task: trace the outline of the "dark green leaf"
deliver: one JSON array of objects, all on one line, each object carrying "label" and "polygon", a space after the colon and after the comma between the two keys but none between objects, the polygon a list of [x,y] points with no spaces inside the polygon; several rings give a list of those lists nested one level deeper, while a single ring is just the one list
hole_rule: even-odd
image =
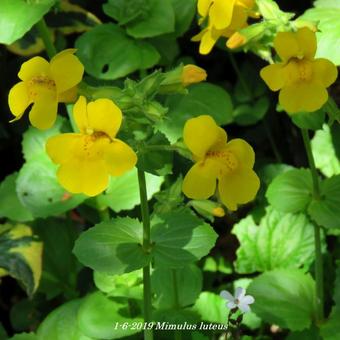
[{"label": "dark green leaf", "polygon": [[58,340],[65,339],[70,339],[93,340],[89,337],[83,333],[78,325],[77,315],[81,304],[83,300],[73,300],[62,305],[56,309],[51,312],[43,321],[40,325],[37,331],[38,339]]},{"label": "dark green leaf", "polygon": [[[96,292],[86,297],[81,304],[78,313],[78,321],[79,327],[84,334],[95,339],[119,339],[139,332],[142,330],[131,327],[131,324],[142,323],[143,320],[139,317],[130,317],[127,303],[118,302],[112,299],[110,299],[100,292]],[[124,330],[121,326],[125,323],[129,324]],[[116,324],[121,325],[116,328]]]},{"label": "dark green leaf", "polygon": [[[165,309],[170,308],[179,309],[194,303],[202,289],[202,274],[200,269],[195,264],[178,269],[170,269],[163,267],[159,267],[154,270],[151,277],[152,283],[152,288],[156,296],[156,299],[154,305],[159,309]],[[176,283],[177,291],[174,287]]]},{"label": "dark green leaf", "polygon": [[315,221],[320,225],[327,228],[340,228],[340,212],[339,208],[340,204],[340,175],[336,175],[321,182],[321,200],[313,200],[308,208],[308,212],[311,217]]},{"label": "dark green leaf", "polygon": [[191,86],[187,95],[174,95],[169,97],[166,104],[170,108],[164,120],[159,127],[160,131],[164,133],[171,143],[175,143],[178,139],[182,137],[183,129],[185,123],[188,119],[202,115],[211,115],[216,121],[217,125],[224,125],[230,123],[232,120],[232,105],[230,96],[225,90],[218,86],[208,83],[203,83]]},{"label": "dark green leaf", "polygon": [[[109,186],[107,190],[101,195],[97,197],[99,204],[105,206],[109,206],[113,211],[118,212],[122,210],[129,210],[140,204],[140,200],[138,182],[137,171],[134,167],[134,169],[128,172],[121,176],[117,177],[111,177]],[[146,174],[146,179],[148,199],[151,199],[154,194],[159,191],[164,178],[150,174]]]},{"label": "dark green leaf", "polygon": [[282,269],[276,270],[262,274],[253,280],[249,287],[247,293],[251,295],[255,298],[255,302],[252,306],[252,310],[261,318],[266,322],[273,323],[283,328],[289,328],[290,330],[297,331],[309,328],[316,315],[316,306],[315,283],[309,274],[305,274],[302,270],[292,269]]},{"label": "dark green leaf", "polygon": [[205,223],[186,209],[174,211],[153,216],[152,223],[151,238],[154,244],[153,252],[156,268],[159,266],[166,266],[172,268],[182,267],[198,260],[209,253],[210,249],[214,246],[217,236],[211,226]]},{"label": "dark green leaf", "polygon": [[325,111],[322,109],[319,110],[314,112],[304,112],[293,114],[291,115],[292,121],[295,125],[303,129],[317,130],[321,129],[325,120]]},{"label": "dark green leaf", "polygon": [[125,217],[127,218],[119,218],[101,223],[82,233],[75,243],[74,252],[80,262],[89,267],[97,271],[104,272],[111,274],[120,274],[133,271],[143,267],[150,261],[150,256],[145,253],[142,248],[142,226],[138,220]]},{"label": "dark green leaf", "polygon": [[155,48],[149,43],[145,41],[138,41],[128,37],[123,29],[113,24],[102,24],[80,36],[76,42],[76,47],[78,50],[78,56],[84,65],[87,72],[93,76],[102,79],[116,79],[127,75],[137,70],[150,68],[156,64],[160,57]]},{"label": "dark green leaf", "polygon": [[146,14],[138,17],[127,25],[127,33],[131,36],[138,39],[142,38],[146,38],[158,36],[166,33],[170,33],[174,31],[175,27],[175,15],[171,0],[147,0],[148,9]]},{"label": "dark green leaf", "polygon": [[294,213],[304,211],[312,200],[312,179],[310,171],[305,169],[295,169],[283,173],[276,177],[269,186],[266,195],[269,202],[274,208],[280,211]]},{"label": "dark green leaf", "polygon": [[175,32],[176,36],[182,36],[189,28],[191,23],[195,16],[196,12],[196,0],[171,0],[175,13]]}]

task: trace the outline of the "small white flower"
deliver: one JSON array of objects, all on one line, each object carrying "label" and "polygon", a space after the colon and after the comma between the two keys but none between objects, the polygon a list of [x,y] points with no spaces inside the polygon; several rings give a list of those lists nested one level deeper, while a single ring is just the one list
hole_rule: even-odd
[{"label": "small white flower", "polygon": [[237,307],[239,310],[243,312],[243,313],[250,312],[250,309],[249,305],[253,303],[254,303],[255,299],[250,295],[245,295],[246,291],[244,288],[238,287],[235,292],[234,296],[227,291],[221,291],[220,296],[224,299],[228,301],[226,305],[229,309],[233,309]]}]

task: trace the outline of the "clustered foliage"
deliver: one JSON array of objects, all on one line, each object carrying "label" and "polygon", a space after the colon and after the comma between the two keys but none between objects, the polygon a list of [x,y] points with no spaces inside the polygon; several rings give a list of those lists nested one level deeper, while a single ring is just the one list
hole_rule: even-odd
[{"label": "clustered foliage", "polygon": [[[339,38],[340,4],[335,0],[318,0],[300,16],[282,10],[275,0],[107,0],[102,3],[73,0],[1,0],[0,5],[0,44],[9,56],[18,55],[17,74],[5,91],[10,117],[5,125],[9,129],[22,128],[23,165],[3,179],[0,185],[0,293],[5,297],[7,287],[14,287],[0,306],[9,315],[0,324],[0,338],[16,340],[155,339],[272,339],[340,339],[340,261],[339,257],[340,199],[340,111],[336,102],[339,95],[336,83],[340,61]],[[236,77],[236,82],[222,74],[223,58],[228,59]],[[216,84],[210,82],[210,60],[218,62]],[[281,141],[274,132],[278,121],[280,129],[290,133]],[[183,46],[193,46],[195,58],[187,55]],[[8,135],[0,124],[0,139]]]}]

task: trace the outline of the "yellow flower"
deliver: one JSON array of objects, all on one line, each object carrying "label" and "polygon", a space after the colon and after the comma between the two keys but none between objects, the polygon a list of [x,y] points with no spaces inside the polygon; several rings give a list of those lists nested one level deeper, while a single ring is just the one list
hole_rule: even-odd
[{"label": "yellow flower", "polygon": [[202,17],[199,22],[203,22],[208,15],[215,29],[220,30],[224,29],[232,24],[233,17],[236,14],[233,12],[243,9],[243,13],[247,18],[249,12],[250,16],[254,14],[251,10],[255,4],[255,0],[198,0],[197,6],[197,10],[200,16]]},{"label": "yellow flower", "polygon": [[[247,21],[250,7],[246,7],[251,5],[252,1],[249,2],[249,4],[245,1],[223,1],[223,4],[227,5],[230,14],[224,22],[224,25],[222,25],[220,19],[216,20],[217,14],[212,16],[212,10],[217,3],[213,3],[210,8],[208,24],[206,28],[204,29],[198,34],[192,38],[192,41],[200,41],[199,54],[208,54],[216,43],[219,38],[224,37],[228,38],[233,36],[235,32],[243,28],[247,27]],[[230,4],[234,4],[230,10]],[[199,10],[200,14],[205,12]],[[230,16],[230,20],[228,19]]]},{"label": "yellow flower", "polygon": [[73,113],[76,124],[81,133],[66,133],[51,137],[47,142],[46,147],[47,152],[53,162],[60,165],[57,174],[58,181],[67,190],[72,193],[83,193],[89,196],[94,196],[100,193],[107,188],[109,181],[109,176],[119,176],[123,174],[134,167],[137,161],[137,157],[134,151],[125,143],[115,137],[120,127],[122,120],[122,114],[120,109],[109,99],[98,99],[87,104],[85,97],[81,96],[74,106]]},{"label": "yellow flower", "polygon": [[183,67],[182,76],[182,85],[185,87],[192,84],[201,82],[206,80],[207,76],[207,74],[205,70],[204,69],[197,66],[196,65],[188,64]]},{"label": "yellow flower", "polygon": [[32,125],[40,129],[47,129],[53,126],[56,118],[58,102],[66,102],[75,100],[76,92],[76,86],[82,79],[84,68],[78,58],[74,55],[75,49],[68,49],[59,53],[49,62],[43,58],[38,56],[33,58],[22,64],[21,68],[18,75],[22,81],[13,86],[9,93],[8,101],[10,110],[15,117],[14,121],[20,119],[29,105],[33,103],[32,109],[29,114],[29,118]]},{"label": "yellow flower", "polygon": [[337,68],[331,61],[322,58],[314,59],[317,46],[315,33],[307,27],[303,27],[296,32],[279,32],[274,41],[274,47],[282,62],[264,67],[259,74],[272,91],[280,91],[279,98],[280,105],[289,113],[304,112],[312,112],[318,110],[324,105],[328,98],[328,93],[326,89],[337,79]]},{"label": "yellow flower", "polygon": [[187,197],[194,199],[207,199],[215,193],[216,189],[216,183],[218,180],[218,192],[222,202],[229,210],[236,210],[238,204],[243,204],[253,200],[259,188],[260,183],[256,173],[252,170],[255,160],[255,155],[253,149],[248,143],[241,139],[234,139],[227,143],[227,135],[225,131],[216,124],[213,118],[207,115],[203,115],[198,117],[190,119],[186,122],[184,129],[184,142],[192,153],[195,163],[184,178],[182,190]]}]

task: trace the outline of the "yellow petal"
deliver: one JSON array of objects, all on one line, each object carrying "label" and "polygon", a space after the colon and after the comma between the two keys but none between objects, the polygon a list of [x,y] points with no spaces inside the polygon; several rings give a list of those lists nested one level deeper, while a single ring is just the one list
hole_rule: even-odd
[{"label": "yellow petal", "polygon": [[106,162],[107,170],[111,175],[115,176],[119,176],[132,169],[136,165],[137,161],[137,155],[130,146],[118,139],[114,139],[112,143],[108,144],[105,148],[103,155],[105,162]]},{"label": "yellow petal", "polygon": [[37,56],[32,58],[26,62],[22,64],[22,65],[18,74],[18,76],[21,80],[28,81],[33,77],[36,76],[49,76],[50,74],[49,69],[49,65],[48,61],[41,57]]},{"label": "yellow petal", "polygon": [[210,9],[209,16],[213,26],[217,29],[221,30],[229,26],[231,22],[235,4],[236,0],[215,0],[213,4]]},{"label": "yellow petal", "polygon": [[218,188],[221,199],[223,203],[228,209],[233,211],[237,209],[237,204],[244,204],[254,199],[258,190],[260,185],[260,181],[258,177],[254,171],[250,169],[244,169],[243,171],[239,172],[223,177],[219,179]]},{"label": "yellow petal", "polygon": [[324,105],[328,98],[328,93],[324,86],[320,85],[320,83],[301,83],[299,84],[285,87],[280,91],[279,100],[280,103],[286,112],[290,113],[305,112],[311,112],[315,111],[319,109]]},{"label": "yellow petal", "polygon": [[97,161],[95,162],[84,159],[75,158],[68,162],[61,165],[57,172],[57,176],[58,180],[63,187],[71,193],[81,193],[85,194],[89,196],[95,196],[99,194],[105,190],[108,185],[109,177],[104,161]]},{"label": "yellow petal", "polygon": [[243,46],[246,42],[247,41],[246,37],[239,33],[240,32],[235,32],[235,33],[231,35],[231,37],[227,40],[227,44],[226,44],[228,48],[233,49]]},{"label": "yellow petal", "polygon": [[102,98],[89,103],[87,106],[88,117],[89,127],[95,131],[99,131],[104,132],[113,139],[115,137],[120,127],[122,120],[122,113],[118,106],[115,105],[113,101],[108,99]]},{"label": "yellow petal", "polygon": [[252,9],[255,5],[255,0],[237,0],[236,4],[245,8],[249,10],[250,9]]},{"label": "yellow petal", "polygon": [[199,53],[203,55],[209,54],[217,41],[222,35],[223,31],[217,30],[219,31],[212,29],[214,28],[210,28],[203,31],[204,32],[201,36],[201,40],[199,49]]},{"label": "yellow petal", "polygon": [[13,115],[20,118],[30,103],[28,91],[25,83],[23,82],[19,82],[11,88],[8,98],[9,108]]},{"label": "yellow petal", "polygon": [[200,16],[205,17],[208,15],[209,9],[211,5],[213,2],[213,0],[198,0],[197,6],[197,10]]},{"label": "yellow petal", "polygon": [[195,118],[188,119],[185,124],[183,134],[184,142],[189,149],[195,156],[200,157],[204,157],[208,150],[219,140],[220,136],[220,132],[219,128],[212,117],[207,115],[202,115]]},{"label": "yellow petal", "polygon": [[327,59],[319,58],[321,59],[315,59],[312,64],[314,81],[319,82],[326,87],[328,87],[333,83],[334,83],[337,77],[338,73],[337,67],[330,61]]},{"label": "yellow petal", "polygon": [[296,36],[301,50],[302,50],[303,54],[303,56],[309,59],[312,59],[315,55],[317,47],[316,33],[307,27],[302,27],[296,32]]},{"label": "yellow petal", "polygon": [[261,77],[272,91],[277,91],[283,87],[284,85],[284,80],[283,67],[281,63],[277,64],[275,64],[269,65],[265,67],[260,71],[260,75]]},{"label": "yellow petal", "polygon": [[274,40],[274,47],[277,53],[280,57],[283,62],[285,62],[292,57],[302,56],[302,51],[300,47],[295,33],[291,32],[278,32]]},{"label": "yellow petal", "polygon": [[72,103],[76,101],[77,97],[77,94],[78,90],[77,86],[74,87],[64,92],[58,94],[58,102],[68,103]]},{"label": "yellow petal", "polygon": [[87,130],[89,126],[87,112],[87,102],[85,97],[84,96],[80,96],[76,103],[74,104],[73,109],[73,116],[77,126],[80,132],[85,133],[86,133]]},{"label": "yellow petal", "polygon": [[206,161],[202,161],[195,164],[191,168],[186,175],[183,181],[182,188],[183,193],[188,197],[194,199],[207,199],[215,193],[216,187],[216,172],[213,167],[213,162]]},{"label": "yellow petal", "polygon": [[232,32],[239,30],[243,28],[247,25],[247,21],[248,17],[246,10],[243,7],[239,6],[235,6],[234,8],[232,17],[229,26],[228,25],[227,29]]},{"label": "yellow petal", "polygon": [[84,137],[80,134],[72,133],[64,133],[66,134],[61,134],[51,137],[47,141],[46,146],[46,150],[49,156],[55,164],[60,164],[65,163],[71,160],[75,156],[77,152],[77,148],[80,144],[80,140]]},{"label": "yellow petal", "polygon": [[56,84],[57,92],[60,93],[70,89],[78,84],[82,79],[84,71],[84,67],[77,57],[74,55],[75,49],[68,49],[59,53],[51,59],[50,68],[52,76]]},{"label": "yellow petal", "polygon": [[51,91],[45,91],[41,90],[38,94],[35,100],[31,110],[29,114],[29,119],[32,125],[37,128],[43,130],[52,127],[56,119],[57,113],[57,109],[58,103],[55,97],[55,93]]},{"label": "yellow petal", "polygon": [[226,150],[230,151],[237,159],[242,167],[251,169],[254,165],[255,161],[255,154],[253,149],[245,140],[241,139],[234,139],[227,143]]}]

